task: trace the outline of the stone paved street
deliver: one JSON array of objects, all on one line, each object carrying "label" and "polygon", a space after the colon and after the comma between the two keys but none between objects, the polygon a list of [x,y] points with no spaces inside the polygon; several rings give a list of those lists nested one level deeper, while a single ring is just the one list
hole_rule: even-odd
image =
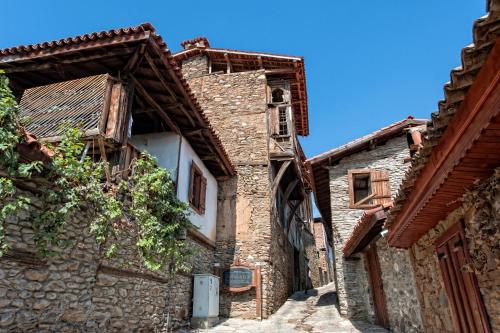
[{"label": "stone paved street", "polygon": [[336,295],[334,291],[334,283],[328,285],[315,290],[309,291],[310,295],[306,295],[302,292],[295,293],[288,300],[277,312],[268,319],[263,321],[236,319],[229,319],[210,329],[188,331],[191,332],[230,333],[234,332],[243,333],[290,333],[299,332],[324,333],[328,332],[337,333],[351,333],[355,332],[374,333],[383,333],[388,331],[380,327],[372,325],[362,321],[351,321],[340,316],[338,311]]}]

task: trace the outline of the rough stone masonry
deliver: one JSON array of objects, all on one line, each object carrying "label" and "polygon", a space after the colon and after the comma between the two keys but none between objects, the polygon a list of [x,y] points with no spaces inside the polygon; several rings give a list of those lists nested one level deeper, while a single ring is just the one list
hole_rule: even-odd
[{"label": "rough stone masonry", "polygon": [[[67,223],[63,237],[73,241],[74,245],[53,258],[41,259],[35,256],[34,233],[32,226],[33,217],[39,214],[40,200],[32,193],[23,191],[22,194],[29,197],[32,202],[29,209],[20,211],[16,216],[11,216],[5,226],[6,242],[12,249],[0,259],[0,332],[79,332],[166,331],[167,325],[167,304],[175,304],[169,308],[172,327],[187,325],[190,314],[192,291],[192,277],[189,273],[179,274],[172,280],[165,271],[152,272],[143,267],[131,245],[134,240],[133,232],[122,240],[120,249],[112,260],[105,259],[99,246],[89,231],[90,218],[85,212],[74,217]],[[192,259],[193,273],[210,271],[214,250],[192,240],[189,240],[196,251]]]},{"label": "rough stone masonry", "polygon": [[[214,126],[230,157],[237,166],[238,172],[237,179],[229,181],[220,190],[220,204],[225,208],[220,210],[225,215],[220,220],[217,232],[217,241],[215,262],[223,266],[231,265],[237,260],[243,264],[252,266],[260,265],[262,270],[263,302],[263,316],[266,317],[275,311],[285,302],[293,287],[293,249],[278,223],[274,222],[270,207],[270,197],[271,173],[269,155],[269,134],[267,120],[267,80],[264,70],[260,70],[232,73],[213,73],[208,75],[208,62],[206,56],[197,56],[184,61],[182,65],[183,72],[210,122]],[[241,294],[221,293],[221,315],[229,316],[256,317],[254,290]]]}]

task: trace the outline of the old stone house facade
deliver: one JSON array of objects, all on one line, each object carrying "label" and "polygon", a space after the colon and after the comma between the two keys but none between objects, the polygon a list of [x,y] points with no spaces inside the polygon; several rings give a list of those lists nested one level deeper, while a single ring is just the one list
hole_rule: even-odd
[{"label": "old stone house facade", "polygon": [[320,285],[324,285],[334,281],[333,254],[333,250],[328,240],[325,230],[324,224],[321,218],[316,217],[314,220],[314,232],[315,238],[316,248],[318,252],[319,262],[319,267]]},{"label": "old stone house facade", "polygon": [[[166,270],[150,271],[143,264],[135,250],[136,234],[133,223],[127,224],[127,232],[118,240],[120,247],[115,257],[108,259],[90,232],[87,211],[67,222],[64,237],[73,241],[73,245],[54,258],[40,258],[35,255],[33,220],[44,206],[39,195],[50,185],[46,182],[18,181],[18,192],[32,199],[30,206],[15,216],[11,216],[5,225],[5,240],[10,249],[0,260],[0,331],[53,331],[62,332],[85,331],[113,332],[130,331],[167,331],[167,321],[172,328],[188,324],[192,307],[192,273],[213,273],[216,238],[216,226],[220,215],[217,192],[227,179],[234,177],[236,172],[221,143],[189,89],[160,36],[150,24],[145,25],[70,38],[60,41],[0,50],[0,68],[5,70],[13,90],[20,102],[21,115],[32,118],[26,129],[46,141],[57,142],[61,123],[69,122],[84,131],[87,144],[83,153],[96,159],[104,158],[112,165],[110,177],[125,177],[131,162],[141,150],[147,150],[156,157],[160,166],[171,170],[178,198],[190,204],[192,224],[198,227],[187,230],[186,240],[196,251],[191,259],[192,271],[179,273],[173,280]],[[41,146],[37,140],[30,140],[20,152],[23,158],[30,160],[37,156]],[[189,135],[200,128],[204,129],[196,136]]]},{"label": "old stone house facade", "polygon": [[499,189],[500,179],[500,131],[500,41],[500,2],[496,0],[487,1],[487,14],[474,23],[472,44],[463,49],[461,54],[462,64],[451,72],[451,81],[444,86],[445,99],[439,102],[439,111],[434,114],[428,128],[427,138],[413,160],[411,167],[400,188],[386,223],[389,245],[410,250],[413,258],[413,264],[425,332],[500,332],[500,193]]},{"label": "old stone house facade", "polygon": [[389,207],[409,165],[410,152],[408,138],[412,136],[411,132],[420,133],[426,121],[409,117],[330,151],[312,158],[307,161],[313,175],[317,205],[325,220],[325,226],[332,229],[333,245],[335,257],[335,280],[341,315],[352,318],[369,320],[397,332],[421,332],[421,323],[418,299],[408,251],[389,248],[385,239],[379,235],[384,218],[384,212]]},{"label": "old stone house facade", "polygon": [[257,317],[267,317],[279,308],[293,291],[319,285],[318,262],[315,251],[309,180],[304,168],[305,157],[297,137],[308,135],[307,94],[303,58],[262,53],[212,48],[206,38],[201,37],[182,43],[184,50],[174,55],[198,101],[223,142],[224,147],[235,164],[238,172],[237,177],[226,182],[219,192],[220,210],[225,213],[218,225],[215,264],[222,268],[234,266],[259,267],[262,273],[262,294],[257,296],[255,288],[238,294],[223,287],[221,294],[221,313],[226,316]]}]

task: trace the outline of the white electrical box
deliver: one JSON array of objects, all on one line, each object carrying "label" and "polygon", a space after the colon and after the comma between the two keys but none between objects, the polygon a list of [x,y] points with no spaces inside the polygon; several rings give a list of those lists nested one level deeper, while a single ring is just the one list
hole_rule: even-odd
[{"label": "white electrical box", "polygon": [[215,318],[219,316],[219,277],[211,274],[195,274],[194,277],[193,300],[193,318]]}]

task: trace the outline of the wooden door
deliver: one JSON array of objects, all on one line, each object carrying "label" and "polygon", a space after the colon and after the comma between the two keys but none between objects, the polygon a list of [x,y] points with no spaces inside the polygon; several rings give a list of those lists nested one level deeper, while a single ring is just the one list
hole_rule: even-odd
[{"label": "wooden door", "polygon": [[479,290],[476,277],[474,273],[464,271],[462,268],[470,261],[464,232],[461,221],[447,230],[436,242],[437,252],[441,272],[452,313],[453,324],[456,332],[461,333],[491,333],[484,306]]},{"label": "wooden door", "polygon": [[366,252],[366,256],[368,267],[369,277],[375,311],[376,323],[381,326],[385,328],[389,328],[389,321],[387,312],[386,303],[382,280],[381,275],[381,271],[377,252],[376,247],[374,242],[369,247]]}]

